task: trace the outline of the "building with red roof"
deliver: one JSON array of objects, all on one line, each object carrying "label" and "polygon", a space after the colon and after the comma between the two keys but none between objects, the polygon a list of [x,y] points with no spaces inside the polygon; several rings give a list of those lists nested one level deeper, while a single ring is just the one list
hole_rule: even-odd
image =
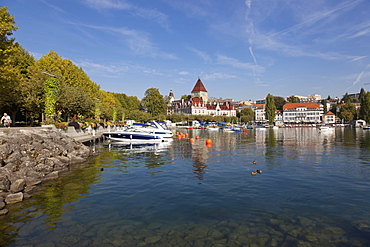
[{"label": "building with red roof", "polygon": [[283,106],[283,119],[284,123],[318,123],[322,122],[321,118],[324,113],[323,107],[321,104],[312,102],[313,103],[288,103]]},{"label": "building with red roof", "polygon": [[322,116],[322,119],[323,123],[328,124],[332,124],[336,123],[336,118],[335,114],[330,111],[328,112]]},{"label": "building with red roof", "polygon": [[225,102],[214,102],[208,103],[208,92],[200,78],[199,77],[191,93],[191,99],[186,99],[176,100],[172,102],[172,108],[171,113],[191,115],[201,115],[222,116],[236,116],[236,111],[232,103],[227,101]]}]

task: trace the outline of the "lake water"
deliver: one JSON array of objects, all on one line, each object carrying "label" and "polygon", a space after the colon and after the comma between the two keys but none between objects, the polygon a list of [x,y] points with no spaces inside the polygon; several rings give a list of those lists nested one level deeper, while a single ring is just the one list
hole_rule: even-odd
[{"label": "lake water", "polygon": [[[100,155],[84,166],[76,167],[66,176],[39,187],[39,191],[32,198],[9,207],[10,213],[0,220],[0,246],[370,246],[370,130],[337,128],[333,133],[321,133],[314,127],[285,129],[249,130],[245,133],[231,133],[219,131],[195,130],[181,130],[191,137],[200,136],[193,144],[187,139],[174,138],[173,142],[142,146],[126,146],[102,144],[95,146]],[[205,139],[211,139],[213,143],[211,147],[205,144]],[[258,169],[263,171],[254,176],[250,173]]]}]

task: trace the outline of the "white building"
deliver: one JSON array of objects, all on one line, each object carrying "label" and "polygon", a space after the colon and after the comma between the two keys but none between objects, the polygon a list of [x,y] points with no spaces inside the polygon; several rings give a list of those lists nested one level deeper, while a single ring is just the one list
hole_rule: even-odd
[{"label": "white building", "polygon": [[307,103],[314,102],[318,102],[322,100],[321,95],[316,94],[312,94],[312,95],[307,96],[303,96],[293,95],[296,97],[300,99],[300,103]]},{"label": "white building", "polygon": [[265,108],[266,104],[255,104],[256,108],[254,109],[255,115],[255,122],[258,123],[263,123],[267,122],[265,115]]},{"label": "white building", "polygon": [[328,113],[327,111],[327,113],[323,115],[322,120],[324,124],[332,124],[336,123],[336,119],[334,118],[336,118],[335,114],[329,111]]},{"label": "white building", "polygon": [[222,102],[213,102],[208,105],[208,93],[203,84],[199,77],[191,93],[191,99],[183,99],[172,102],[172,113],[180,114],[193,115],[202,115],[221,116],[225,116],[232,117],[236,116],[236,111],[232,103],[228,101]]},{"label": "white building", "polygon": [[324,112],[323,109],[322,105],[318,103],[288,103],[283,106],[283,119],[284,123],[320,123],[322,122],[321,118]]}]

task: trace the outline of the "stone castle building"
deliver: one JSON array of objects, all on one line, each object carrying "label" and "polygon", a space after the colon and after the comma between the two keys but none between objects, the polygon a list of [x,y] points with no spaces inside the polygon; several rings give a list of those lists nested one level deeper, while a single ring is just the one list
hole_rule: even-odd
[{"label": "stone castle building", "polygon": [[199,77],[191,93],[191,99],[185,99],[175,100],[171,89],[170,93],[168,97],[169,101],[169,106],[168,114],[172,114],[199,115],[224,116],[236,116],[236,111],[232,103],[228,101],[224,102],[218,102],[214,101],[210,104],[209,101],[208,92],[200,78]]}]

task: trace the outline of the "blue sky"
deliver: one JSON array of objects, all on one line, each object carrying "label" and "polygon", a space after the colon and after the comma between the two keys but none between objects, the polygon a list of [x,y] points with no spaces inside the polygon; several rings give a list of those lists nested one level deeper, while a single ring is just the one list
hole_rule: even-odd
[{"label": "blue sky", "polygon": [[211,97],[231,98],[235,100],[256,100],[264,98],[269,93],[276,96],[282,96],[319,94],[323,97],[340,97],[347,92],[352,93],[358,92],[363,87],[366,91],[370,90],[370,75],[370,1],[366,0],[181,0],[4,0],[1,4],[8,7],[10,14],[14,16],[19,29],[13,34],[17,41],[37,59],[52,50],[64,58],[69,59],[82,68],[94,82],[100,85],[102,90],[121,93],[142,98],[146,89],[153,87],[158,88],[163,95],[168,95],[171,88],[177,100],[182,95],[190,93],[199,76]]}]

